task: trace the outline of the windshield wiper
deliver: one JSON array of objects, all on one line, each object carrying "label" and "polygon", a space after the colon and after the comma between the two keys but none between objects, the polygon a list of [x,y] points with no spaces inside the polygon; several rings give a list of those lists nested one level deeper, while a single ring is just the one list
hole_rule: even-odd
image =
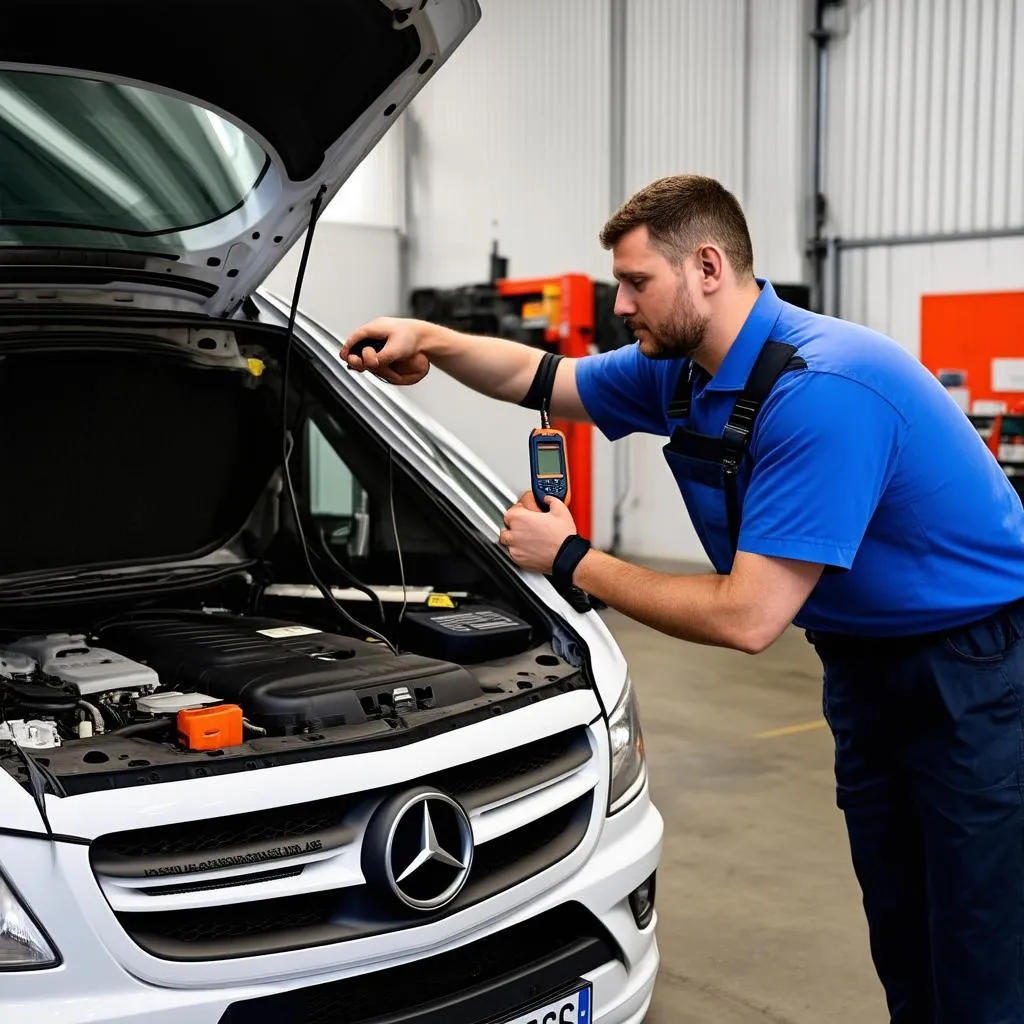
[{"label": "windshield wiper", "polygon": [[54,841],[54,834],[46,812],[45,795],[48,791],[59,797],[67,796],[66,792],[55,776],[30,753],[12,740],[14,752],[23,763],[27,774],[26,784],[38,810],[49,839]]},{"label": "windshield wiper", "polygon": [[202,565],[180,566],[127,572],[120,570],[102,570],[75,574],[62,571],[60,575],[38,576],[30,580],[0,582],[0,606],[36,597],[83,596],[101,589],[106,594],[129,594],[140,590],[188,581],[189,585],[193,585],[217,581],[244,571],[256,565],[256,559],[218,566]]}]

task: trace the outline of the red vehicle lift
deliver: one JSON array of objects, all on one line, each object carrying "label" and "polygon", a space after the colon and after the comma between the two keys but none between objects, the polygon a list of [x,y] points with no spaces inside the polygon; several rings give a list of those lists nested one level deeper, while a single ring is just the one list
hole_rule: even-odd
[{"label": "red vehicle lift", "polygon": [[[594,283],[589,277],[577,274],[567,274],[559,277],[528,279],[498,279],[495,284],[499,296],[518,305],[521,330],[541,332],[544,345],[559,354],[575,358],[588,354],[594,337]],[[578,530],[583,536],[592,537],[592,465],[592,429],[590,425],[552,417],[552,426],[562,431],[566,438],[568,467],[571,486],[571,510]]]}]

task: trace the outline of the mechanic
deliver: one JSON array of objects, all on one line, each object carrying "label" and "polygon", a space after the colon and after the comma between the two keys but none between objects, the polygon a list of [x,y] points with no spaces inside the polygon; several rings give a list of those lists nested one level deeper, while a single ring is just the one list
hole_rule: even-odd
[{"label": "mechanic", "polygon": [[[469,336],[418,320],[382,317],[356,330],[341,349],[346,364],[400,386],[421,380],[431,364],[487,396],[535,407],[549,377],[552,415],[593,422],[612,441],[637,431],[667,437],[664,454],[715,573],[680,575],[652,571],[597,550],[577,534],[569,509],[554,498],[542,512],[529,491],[507,513],[500,539],[517,565],[569,581],[622,613],[676,638],[754,653],[769,647],[791,623],[804,629],[824,665],[824,713],[834,737],[838,805],[845,814],[855,872],[862,889],[871,951],[895,1023],[992,1024],[1024,1021],[1024,603],[1024,508],[968,419],[930,373],[895,342],[863,327],[796,308],[754,274],[751,240],[736,197],[712,179],[688,175],[659,179],[636,193],[608,220],[600,235],[619,285],[615,309],[634,333],[636,343],[610,352],[561,361],[515,341]],[[387,339],[380,351],[350,352],[364,338]]]}]

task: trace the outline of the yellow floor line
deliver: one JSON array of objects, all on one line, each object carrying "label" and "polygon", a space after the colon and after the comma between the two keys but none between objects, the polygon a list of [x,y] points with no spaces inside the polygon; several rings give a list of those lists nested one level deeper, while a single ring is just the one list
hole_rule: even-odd
[{"label": "yellow floor line", "polygon": [[826,727],[827,723],[823,720],[818,720],[810,722],[778,728],[761,732],[755,735],[755,738],[766,739],[806,732]]}]

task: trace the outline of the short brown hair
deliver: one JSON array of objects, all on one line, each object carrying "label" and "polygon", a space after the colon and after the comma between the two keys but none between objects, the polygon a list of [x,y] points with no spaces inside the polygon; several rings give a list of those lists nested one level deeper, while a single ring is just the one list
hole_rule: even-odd
[{"label": "short brown hair", "polygon": [[633,194],[604,225],[599,237],[603,248],[610,249],[625,235],[637,227],[646,225],[652,242],[672,263],[679,263],[702,242],[713,242],[721,247],[736,275],[754,272],[752,246],[746,220],[738,200],[716,180],[698,175],[676,175],[658,179]]}]

